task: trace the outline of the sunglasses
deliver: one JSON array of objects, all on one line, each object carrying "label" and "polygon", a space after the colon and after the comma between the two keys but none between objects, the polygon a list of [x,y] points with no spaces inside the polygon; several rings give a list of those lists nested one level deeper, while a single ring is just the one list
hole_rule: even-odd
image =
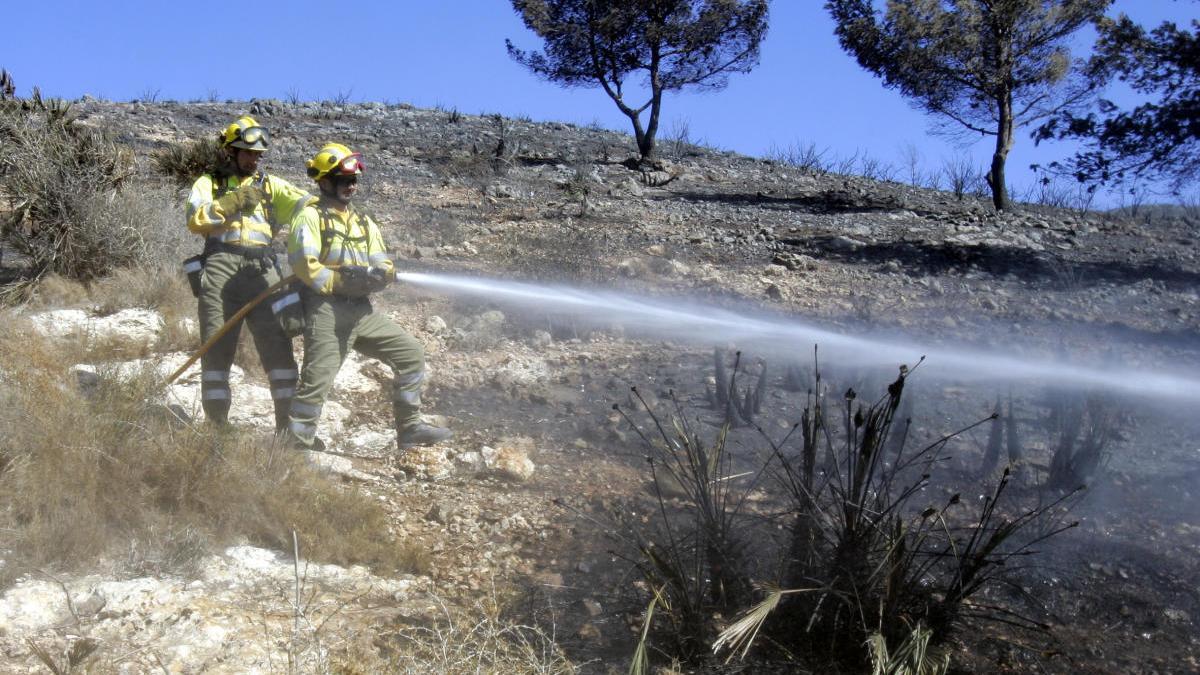
[{"label": "sunglasses", "polygon": [[261,140],[265,146],[269,144],[269,133],[265,128],[256,126],[247,128],[238,132],[237,137],[246,143],[253,144]]}]

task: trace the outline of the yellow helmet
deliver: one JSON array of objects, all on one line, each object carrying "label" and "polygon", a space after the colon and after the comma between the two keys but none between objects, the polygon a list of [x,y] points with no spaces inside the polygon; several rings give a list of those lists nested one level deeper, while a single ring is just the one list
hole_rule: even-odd
[{"label": "yellow helmet", "polygon": [[266,129],[258,125],[255,119],[249,116],[242,116],[225,128],[221,136],[222,145],[226,147],[232,147],[261,152],[267,149],[269,141],[269,135]]},{"label": "yellow helmet", "polygon": [[360,153],[352,152],[347,146],[337,143],[326,143],[307,163],[307,175],[317,181],[327,177],[331,174],[337,176],[350,176],[362,174],[365,167]]}]

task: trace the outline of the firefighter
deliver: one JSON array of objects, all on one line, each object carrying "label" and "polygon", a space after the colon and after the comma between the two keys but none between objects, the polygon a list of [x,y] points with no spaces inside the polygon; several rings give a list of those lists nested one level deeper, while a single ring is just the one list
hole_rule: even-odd
[{"label": "firefighter", "polygon": [[385,362],[393,371],[392,404],[399,448],[434,444],[452,437],[450,430],[420,421],[420,395],[424,374],[424,350],[422,344],[386,317],[373,311],[369,295],[386,287],[396,277],[377,223],[351,204],[359,179],[365,168],[361,155],[336,142],[323,146],[307,164],[307,174],[315,180],[321,192],[318,201],[303,208],[292,222],[288,245],[289,263],[303,284],[302,295],[305,314],[304,361],[299,385],[292,403],[289,425],[289,438],[305,450],[322,447],[315,435],[323,404],[336,375],[350,349]]},{"label": "firefighter", "polygon": [[[280,280],[280,269],[271,244],[279,230],[312,195],[257,167],[270,142],[268,132],[251,117],[244,116],[227,126],[219,137],[226,154],[226,165],[198,178],[193,185],[187,203],[188,230],[205,238],[204,253],[185,262],[199,302],[199,319],[202,341],[206,342],[234,314],[256,296]],[[245,317],[268,378],[274,405],[276,430],[284,430],[298,374],[291,341],[271,309],[300,301],[297,295],[259,304]],[[230,373],[241,327],[239,322],[202,356],[201,401],[208,421],[226,425],[231,402]]]}]

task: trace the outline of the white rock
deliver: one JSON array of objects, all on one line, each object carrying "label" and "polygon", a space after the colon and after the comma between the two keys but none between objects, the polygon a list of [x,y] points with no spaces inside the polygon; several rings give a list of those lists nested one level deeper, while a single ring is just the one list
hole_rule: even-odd
[{"label": "white rock", "polygon": [[163,326],[163,320],[159,312],[143,309],[125,309],[109,316],[95,317],[79,309],[63,309],[33,314],[28,317],[36,331],[43,336],[54,338],[61,338],[73,335],[80,335],[95,339],[111,339],[134,344],[149,344],[155,342]]},{"label": "white rock", "polygon": [[526,481],[531,478],[536,468],[529,456],[534,447],[532,439],[524,437],[512,437],[503,439],[498,443],[496,448],[485,446],[481,448],[480,453],[483,458],[484,466],[490,471],[501,477],[518,481]]},{"label": "white rock", "polygon": [[545,360],[535,357],[527,357],[510,353],[494,371],[492,375],[492,382],[497,385],[503,387],[513,386],[518,387],[529,387],[547,381],[550,376],[550,369]]},{"label": "white rock", "polygon": [[427,318],[425,322],[425,331],[434,335],[442,335],[446,333],[448,329],[448,326],[445,320],[441,316],[433,315]]},{"label": "white rock", "polygon": [[349,392],[358,393],[371,393],[380,391],[379,377],[388,377],[383,364],[377,360],[366,357],[355,351],[351,350],[334,380],[332,395]]}]

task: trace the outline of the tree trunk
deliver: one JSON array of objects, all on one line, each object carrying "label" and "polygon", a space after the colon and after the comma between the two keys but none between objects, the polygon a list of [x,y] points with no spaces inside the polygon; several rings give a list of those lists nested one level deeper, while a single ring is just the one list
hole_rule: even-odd
[{"label": "tree trunk", "polygon": [[638,140],[640,159],[644,163],[650,158],[654,149],[660,114],[663,91],[659,70],[661,59],[661,44],[654,43],[651,48],[651,61],[649,71],[649,80],[651,91],[650,114],[645,133]]},{"label": "tree trunk", "polygon": [[653,140],[652,136],[647,142],[647,132],[643,129],[639,113],[634,110],[624,112],[631,120],[634,131],[635,140],[638,147],[640,157],[643,159],[647,156],[648,151],[644,149],[648,144],[652,151],[653,145]]},{"label": "tree trunk", "polygon": [[650,114],[644,138],[639,143],[639,150],[643,161],[650,158],[654,150],[656,135],[659,123],[661,103],[663,93],[661,89],[656,88],[652,93],[652,100],[650,110]]},{"label": "tree trunk", "polygon": [[991,166],[987,179],[992,192],[994,206],[999,212],[1008,209],[1009,205],[1005,173],[1005,168],[1007,156],[1013,145],[1013,120],[1011,94],[1006,94],[998,101],[999,115],[995,150],[992,157]]}]

